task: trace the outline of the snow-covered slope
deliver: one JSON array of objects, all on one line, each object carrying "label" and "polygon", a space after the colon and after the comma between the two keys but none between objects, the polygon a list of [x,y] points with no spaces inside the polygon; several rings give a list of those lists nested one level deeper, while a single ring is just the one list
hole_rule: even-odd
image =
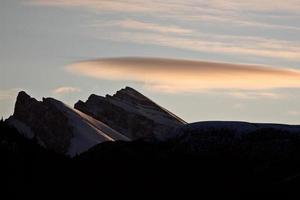
[{"label": "snow-covered slope", "polygon": [[99,120],[104,122],[116,130],[132,139],[136,139],[146,137],[165,138],[175,128],[181,125],[185,124],[185,122],[174,114],[158,105],[151,100],[132,88],[127,87],[118,91],[113,96],[107,95],[103,97],[95,95],[91,95],[86,102],[79,101],[79,102],[75,104],[75,108]]},{"label": "snow-covered slope", "polygon": [[55,105],[57,109],[64,113],[68,117],[70,125],[73,127],[73,137],[67,154],[71,156],[82,153],[92,147],[99,143],[106,141],[114,141],[118,140],[129,141],[127,137],[121,134],[109,127],[103,123],[77,110],[70,107],[65,104],[54,99],[48,98],[48,101]]},{"label": "snow-covered slope", "polygon": [[17,99],[14,115],[10,117],[7,121],[27,137],[31,138],[35,137],[39,142],[41,144],[47,148],[51,149],[60,153],[63,153],[72,157],[85,151],[101,142],[121,140],[128,141],[129,139],[101,122],[77,110],[70,107],[63,103],[52,98],[44,98],[42,102],[37,101],[29,96],[24,92],[20,92]]}]

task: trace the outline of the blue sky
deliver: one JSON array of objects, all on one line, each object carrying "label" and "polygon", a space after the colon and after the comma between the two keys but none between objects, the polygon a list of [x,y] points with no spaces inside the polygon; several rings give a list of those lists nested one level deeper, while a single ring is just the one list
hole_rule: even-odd
[{"label": "blue sky", "polygon": [[[107,93],[112,94],[117,90],[128,85],[135,88],[189,122],[204,120],[240,120],[257,122],[300,123],[300,81],[298,75],[300,68],[300,0],[254,0],[250,1],[226,0],[214,0],[210,1],[194,0],[181,1],[177,0],[153,1],[130,0],[116,1],[94,0],[1,0],[0,6],[0,115],[6,117],[12,114],[16,95],[19,90],[24,90],[39,99],[44,96],[52,96],[73,105],[78,99],[85,100],[92,93],[103,95]],[[148,62],[158,64],[152,67]],[[131,57],[129,61],[123,57]]]}]

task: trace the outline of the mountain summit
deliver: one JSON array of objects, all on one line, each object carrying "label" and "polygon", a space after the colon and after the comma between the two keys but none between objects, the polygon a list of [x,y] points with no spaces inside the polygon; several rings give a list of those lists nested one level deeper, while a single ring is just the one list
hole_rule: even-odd
[{"label": "mountain summit", "polygon": [[172,113],[158,105],[151,100],[132,88],[127,87],[118,91],[113,96],[107,95],[104,97],[93,94],[90,96],[86,102],[80,101],[75,104],[75,108],[103,122],[131,139],[146,138],[164,138],[171,133],[173,129],[186,123],[184,121]]},{"label": "mountain summit", "polygon": [[107,141],[123,140],[128,141],[129,139],[106,125],[79,111],[74,109],[59,101],[52,98],[45,98],[41,101],[38,101],[22,91],[18,95],[13,116],[10,117],[7,121],[9,124],[17,128],[19,132],[20,132],[29,138],[36,138],[40,144],[48,149],[51,149],[59,153],[65,154],[70,156],[74,156],[85,151],[99,143]]},{"label": "mountain summit", "polygon": [[103,97],[92,94],[86,102],[79,101],[75,105],[75,109],[53,98],[43,98],[41,102],[33,98],[23,91],[18,94],[13,115],[6,122],[14,127],[21,133],[30,139],[34,138],[44,147],[53,151],[73,157],[86,151],[97,144],[108,141],[115,141],[119,140],[128,141],[133,139],[146,138],[154,138],[159,139],[168,137],[178,127],[186,123],[170,112],[155,103],[131,87],[127,87],[116,92],[113,96],[107,95]]},{"label": "mountain summit", "polygon": [[[251,192],[298,191],[300,183],[300,125],[292,125],[222,121],[205,121],[188,124],[135,90],[129,87],[122,89],[112,96],[103,97],[92,94],[86,102],[79,101],[75,106],[77,109],[72,108],[61,102],[52,98],[45,98],[41,101],[36,100],[24,92],[20,92],[17,98],[14,113],[9,119],[4,122],[0,120],[0,155],[3,174],[2,182],[13,191],[24,189],[29,192],[32,188],[45,192],[44,188],[50,188],[51,192],[65,190],[68,195],[78,191],[84,191],[85,195],[93,191],[112,189],[116,191],[116,183],[121,186],[119,190],[126,192],[135,188],[139,191],[146,191],[151,193],[154,184],[156,190],[171,193],[175,191],[182,191],[186,194],[192,190],[198,192],[201,187],[203,192],[208,191],[210,195],[217,191],[233,194],[237,192]],[[145,140],[136,138],[155,138]],[[155,139],[162,139],[158,143]],[[71,159],[64,155],[75,158]]]}]

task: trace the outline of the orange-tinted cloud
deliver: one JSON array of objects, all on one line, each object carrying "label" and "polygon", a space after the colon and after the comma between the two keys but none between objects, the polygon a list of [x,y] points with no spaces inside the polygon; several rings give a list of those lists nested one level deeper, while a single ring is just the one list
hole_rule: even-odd
[{"label": "orange-tinted cloud", "polygon": [[79,88],[71,87],[63,86],[65,87],[60,87],[56,88],[51,92],[54,94],[67,94],[76,92],[80,92],[81,90]]},{"label": "orange-tinted cloud", "polygon": [[285,68],[275,68],[260,66],[239,64],[223,63],[209,62],[189,60],[170,59],[160,58],[132,58],[106,58],[75,63],[66,67],[67,71],[80,75],[101,79],[122,81],[126,80],[131,81],[136,81],[144,83],[148,88],[162,91],[177,92],[194,92],[213,89],[228,89],[251,90],[259,90],[279,88],[296,88],[300,87],[300,70],[289,69]]}]

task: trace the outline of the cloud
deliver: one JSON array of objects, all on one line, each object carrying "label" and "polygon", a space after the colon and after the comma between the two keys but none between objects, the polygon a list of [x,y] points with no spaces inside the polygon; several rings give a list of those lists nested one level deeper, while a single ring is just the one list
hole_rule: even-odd
[{"label": "cloud", "polygon": [[279,99],[283,97],[281,94],[276,93],[272,92],[258,91],[237,91],[233,92],[227,92],[226,94],[233,97],[241,99],[263,99],[261,98],[268,99]]},{"label": "cloud", "polygon": [[293,116],[298,116],[296,117],[300,116],[300,111],[291,110],[287,112],[288,115]]},{"label": "cloud", "polygon": [[[128,58],[105,58],[74,63],[66,67],[66,70],[77,75],[86,76],[99,79],[122,81],[134,81],[144,83],[146,87],[157,91],[178,92],[196,92],[215,89],[223,89],[228,90],[232,89],[239,90],[265,90],[279,88],[300,88],[300,70],[281,68],[274,68],[261,66],[238,64],[209,62],[190,60],[186,60],[159,58],[140,58],[130,57]],[[263,96],[272,98],[276,98],[276,95],[264,92],[260,94],[250,93],[247,95],[258,96]]]},{"label": "cloud", "polygon": [[245,105],[241,103],[237,103],[233,105],[233,108],[239,110],[241,110],[245,108]]},{"label": "cloud", "polygon": [[8,100],[12,100],[16,97],[18,92],[23,90],[24,89],[16,88],[10,88],[8,89],[0,90],[0,101]]},{"label": "cloud", "polygon": [[[230,0],[226,1],[222,0],[213,0],[209,1],[201,0],[168,0],[162,1],[156,0],[152,1],[136,0],[117,0],[113,1],[107,0],[30,0],[31,4],[35,5],[85,9],[100,15],[101,18],[103,14],[113,14],[115,20],[101,21],[95,20],[86,26],[100,28],[92,31],[94,37],[103,40],[109,40],[117,42],[126,42],[161,46],[203,52],[235,55],[240,56],[253,56],[261,58],[272,58],[281,59],[285,61],[300,61],[300,40],[289,41],[289,37],[276,37],[279,39],[269,39],[274,35],[296,35],[300,30],[300,26],[296,23],[300,18],[300,0],[254,0],[250,1]],[[229,30],[235,30],[235,33],[245,35],[243,36],[229,36],[224,33]],[[249,37],[249,35],[263,35],[260,37]],[[247,33],[243,33],[243,27],[247,27]],[[129,19],[123,20],[124,13]],[[289,17],[289,20],[281,20],[285,17]],[[99,15],[95,15],[95,19],[99,19]],[[274,21],[274,17],[279,18]],[[121,15],[122,19],[118,19]]]},{"label": "cloud", "polygon": [[[140,21],[129,19],[127,20],[123,20],[103,21],[93,24],[93,27],[101,28],[101,38],[97,33],[96,35],[99,39],[103,39],[120,42],[129,42],[141,44],[146,44],[170,47],[188,50],[213,53],[234,54],[250,56],[274,58],[296,61],[300,61],[300,42],[296,41],[289,41],[259,37],[249,36],[243,36],[208,33],[202,33],[195,30],[177,26],[170,26],[151,23],[147,23]],[[105,35],[105,29],[107,32],[107,27],[119,27],[118,31],[112,31]]]},{"label": "cloud", "polygon": [[108,40],[123,42],[130,42],[142,44],[149,44],[170,47],[188,50],[204,52],[232,54],[274,58],[297,61],[300,61],[300,43],[296,41],[291,42],[287,41],[278,40],[261,38],[257,37],[250,37],[234,36],[210,34],[203,34],[199,33],[192,36],[193,37],[169,36],[158,34],[147,33],[137,32],[120,32],[113,34],[113,33],[106,36],[102,35],[101,38],[110,39]]},{"label": "cloud", "polygon": [[300,4],[298,0],[253,0],[249,1],[231,0],[212,0],[208,1],[202,0],[168,0],[162,1],[156,0],[152,1],[136,0],[117,0],[113,1],[109,0],[31,0],[32,3],[40,5],[53,6],[78,6],[90,8],[100,10],[120,11],[125,12],[160,12],[177,13],[180,11],[188,11],[192,9],[198,9],[202,7],[214,11],[234,11],[239,12],[247,10],[248,11],[260,11],[262,12],[278,10],[284,11],[293,12],[297,13],[300,9]]},{"label": "cloud", "polygon": [[[122,0],[124,1],[117,0],[113,1],[109,0],[31,0],[30,3],[35,5],[65,7],[79,7],[98,12],[131,13],[135,13],[141,15],[148,15],[156,17],[169,18],[175,18],[179,20],[197,20],[224,21],[244,25],[249,25],[251,26],[256,25],[262,27],[272,25],[276,26],[276,24],[268,23],[263,23],[248,17],[247,16],[262,14],[266,15],[266,14],[271,13],[274,15],[284,16],[289,15],[299,16],[300,8],[300,4],[298,0],[253,0],[249,1],[231,0],[223,1],[225,0],[212,0],[208,1],[204,0],[168,0],[162,1],[156,0],[152,1],[136,0]],[[286,28],[294,28],[290,26],[286,26]],[[280,26],[279,28],[284,28],[284,26]]]},{"label": "cloud", "polygon": [[187,34],[193,32],[193,30],[184,28],[178,26],[162,25],[153,23],[145,22],[137,20],[128,19],[126,20],[120,20],[104,22],[102,21],[93,25],[93,26],[98,27],[105,27],[112,26],[110,27],[116,26],[125,29],[129,29],[142,31],[146,31],[162,33],[184,34]]},{"label": "cloud", "polygon": [[[244,27],[265,29],[276,30],[281,30],[300,31],[300,27],[298,26],[293,25],[279,24],[267,22],[263,22],[262,20],[258,20],[243,18],[241,15],[240,17],[234,16],[225,16],[219,15],[221,16],[215,15],[206,14],[203,14],[199,15],[195,15],[185,19],[183,20],[190,22],[190,23],[194,21],[205,23],[219,23],[219,24],[224,26],[224,24],[226,24],[232,26],[239,26],[240,28]],[[279,18],[279,16],[269,16],[269,18]],[[173,18],[177,19],[177,17],[173,15]]]},{"label": "cloud", "polygon": [[69,87],[63,86],[65,87],[59,87],[53,90],[52,93],[55,94],[61,95],[66,94],[78,92],[82,91],[78,88],[73,87]]}]

